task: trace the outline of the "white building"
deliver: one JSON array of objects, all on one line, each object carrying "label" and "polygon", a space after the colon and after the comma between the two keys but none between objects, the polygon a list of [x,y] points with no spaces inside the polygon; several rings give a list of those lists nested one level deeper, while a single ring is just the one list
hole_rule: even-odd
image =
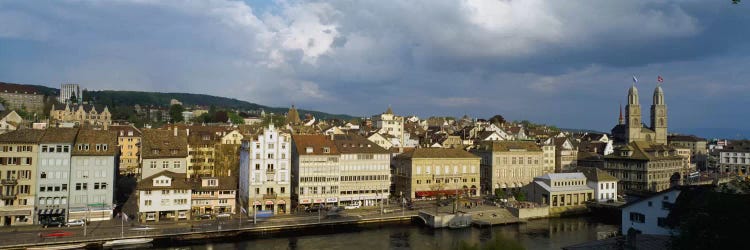
[{"label": "white building", "polygon": [[364,206],[372,206],[389,197],[390,183],[390,152],[363,137],[355,135],[334,135],[334,141],[338,150],[341,154],[340,163],[340,194],[339,199],[341,204],[360,204]]},{"label": "white building", "polygon": [[373,127],[379,129],[378,133],[391,135],[396,138],[396,143],[391,144],[404,145],[404,117],[394,115],[391,107],[387,107],[389,108],[383,113],[379,115],[372,116]]},{"label": "white building", "polygon": [[150,176],[138,182],[136,190],[138,194],[138,214],[140,222],[157,222],[163,220],[190,220],[191,198],[191,188],[189,183],[187,182],[185,173],[176,173],[168,171],[163,171]]},{"label": "white building", "polygon": [[292,145],[290,135],[276,129],[273,124],[269,124],[256,138],[252,138],[243,141],[240,153],[240,170],[239,194],[241,206],[250,208],[249,204],[254,204],[254,211],[261,210],[273,211],[276,215],[290,212],[291,198],[291,161],[292,155],[291,151]]},{"label": "white building", "polygon": [[334,143],[328,137],[321,135],[294,135],[292,138],[294,146],[292,150],[292,189],[294,193],[292,195],[292,201],[297,208],[304,207],[309,207],[315,204],[326,205],[338,205],[339,200],[340,172],[340,155]]},{"label": "white building", "polygon": [[141,174],[140,179],[144,179],[155,174],[166,170],[176,173],[187,174],[187,164],[188,152],[187,133],[174,128],[174,130],[147,129],[143,130],[143,134],[141,156]]},{"label": "white building", "polygon": [[597,168],[581,168],[582,172],[583,172],[587,179],[587,185],[593,189],[594,189],[594,196],[596,201],[602,202],[606,202],[610,200],[617,200],[617,185],[618,179],[605,171]]},{"label": "white building", "polygon": [[45,133],[40,142],[39,161],[37,168],[40,175],[35,188],[38,192],[37,214],[36,219],[37,224],[47,224],[54,221],[61,222],[67,221],[68,206],[71,163],[71,153],[78,131],[74,128],[50,128],[45,130]]},{"label": "white building", "polygon": [[60,102],[65,103],[70,101],[71,96],[75,96],[79,104],[83,99],[81,91],[79,85],[77,84],[68,83],[68,84],[64,83],[62,84],[61,84],[59,100]]},{"label": "white building", "polygon": [[675,202],[682,191],[677,188],[670,188],[655,194],[653,196],[639,200],[621,207],[622,215],[621,231],[625,236],[632,229],[642,234],[661,235],[671,235],[677,232],[666,225],[666,220]]},{"label": "white building", "polygon": [[114,131],[91,130],[81,129],[78,133],[71,155],[69,194],[69,207],[68,220],[85,218],[90,221],[107,220],[111,219],[114,206],[115,177],[117,169],[119,149],[117,145],[117,137]]}]

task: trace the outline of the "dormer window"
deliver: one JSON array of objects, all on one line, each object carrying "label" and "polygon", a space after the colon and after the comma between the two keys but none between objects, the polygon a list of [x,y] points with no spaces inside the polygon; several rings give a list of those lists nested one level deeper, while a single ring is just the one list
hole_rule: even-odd
[{"label": "dormer window", "polygon": [[102,151],[107,151],[108,149],[108,145],[106,144],[102,144]]},{"label": "dormer window", "polygon": [[313,148],[311,147],[306,147],[306,153],[313,153]]},{"label": "dormer window", "polygon": [[207,182],[207,186],[218,186],[218,180],[216,179],[208,179]]},{"label": "dormer window", "polygon": [[323,152],[326,153],[330,153],[330,148],[328,147],[323,147]]},{"label": "dormer window", "polygon": [[153,149],[152,152],[153,154],[158,155],[160,151],[159,149]]}]

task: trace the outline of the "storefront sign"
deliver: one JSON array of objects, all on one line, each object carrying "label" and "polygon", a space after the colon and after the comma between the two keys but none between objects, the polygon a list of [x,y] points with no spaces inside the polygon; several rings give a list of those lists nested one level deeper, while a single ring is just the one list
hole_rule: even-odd
[{"label": "storefront sign", "polygon": [[311,203],[311,200],[309,199],[303,199],[299,202],[302,204],[307,204]]},{"label": "storefront sign", "polygon": [[273,205],[273,201],[265,201],[265,204],[268,205]]},{"label": "storefront sign", "polygon": [[278,199],[277,204],[284,204],[287,203],[283,200],[279,200]]},{"label": "storefront sign", "polygon": [[325,199],[317,198],[315,200],[314,198],[314,203],[322,203],[324,200]]},{"label": "storefront sign", "polygon": [[337,202],[338,200],[338,198],[327,198],[326,201],[328,203],[333,202]]},{"label": "storefront sign", "polygon": [[252,204],[257,205],[261,205],[263,204],[259,201],[254,201],[254,203]]}]

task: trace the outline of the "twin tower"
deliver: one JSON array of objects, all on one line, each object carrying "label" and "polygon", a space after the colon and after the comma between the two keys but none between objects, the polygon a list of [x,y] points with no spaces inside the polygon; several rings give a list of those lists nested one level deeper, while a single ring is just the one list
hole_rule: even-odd
[{"label": "twin tower", "polygon": [[641,110],[638,91],[636,87],[632,86],[629,90],[628,97],[628,103],[626,107],[626,116],[624,122],[621,116],[619,123],[626,125],[625,136],[627,143],[635,141],[645,141],[660,144],[667,144],[667,108],[664,99],[664,94],[661,86],[657,86],[653,95],[653,103],[651,106],[651,120],[650,127],[646,127],[642,122]]}]

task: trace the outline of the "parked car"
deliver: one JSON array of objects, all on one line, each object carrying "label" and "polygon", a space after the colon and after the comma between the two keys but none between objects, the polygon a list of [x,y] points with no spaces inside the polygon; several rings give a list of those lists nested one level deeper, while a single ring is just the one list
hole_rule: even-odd
[{"label": "parked car", "polygon": [[45,221],[47,222],[43,222],[42,224],[44,228],[53,227],[61,227],[66,224],[62,221]]},{"label": "parked car", "polygon": [[305,208],[305,211],[308,212],[317,212],[324,209],[325,208],[319,205],[313,205],[313,206]]},{"label": "parked car", "polygon": [[227,213],[222,213],[217,215],[216,214],[216,218],[227,218],[231,217],[231,214]]},{"label": "parked car", "polygon": [[356,209],[361,207],[361,203],[357,202],[350,204],[345,206],[344,209]]},{"label": "parked car", "polygon": [[209,214],[202,214],[198,217],[201,219],[211,219],[211,215]]},{"label": "parked car", "polygon": [[68,227],[73,226],[83,226],[86,222],[82,219],[76,219],[78,220],[74,220],[68,221],[67,225]]}]

